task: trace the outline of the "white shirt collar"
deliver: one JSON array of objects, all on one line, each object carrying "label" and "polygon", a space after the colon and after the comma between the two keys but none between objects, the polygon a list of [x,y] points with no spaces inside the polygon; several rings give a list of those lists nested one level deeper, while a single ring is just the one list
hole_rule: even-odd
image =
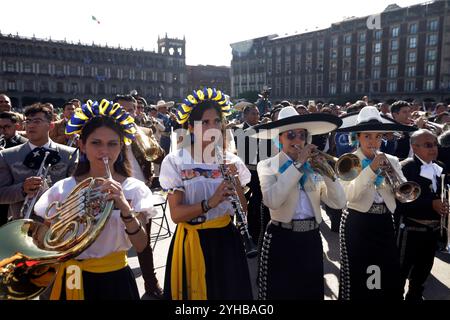
[{"label": "white shirt collar", "polygon": [[[41,147],[49,149],[52,141],[50,138],[47,143],[39,147]],[[30,149],[33,150],[38,147],[40,146],[33,145],[31,142],[28,142]]]}]

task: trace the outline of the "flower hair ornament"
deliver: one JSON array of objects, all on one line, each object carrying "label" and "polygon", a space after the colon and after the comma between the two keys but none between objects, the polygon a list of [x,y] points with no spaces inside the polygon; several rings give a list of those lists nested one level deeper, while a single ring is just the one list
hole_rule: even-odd
[{"label": "flower hair ornament", "polygon": [[135,135],[137,131],[133,118],[120,104],[111,102],[105,99],[100,102],[88,100],[82,107],[77,109],[68,122],[66,126],[65,132],[67,135],[80,134],[83,128],[87,122],[95,117],[101,117],[105,116],[113,118],[122,128],[124,135],[124,143],[129,146],[135,138]]},{"label": "flower hair ornament", "polygon": [[219,90],[217,90],[214,88],[208,88],[206,87],[202,90],[198,90],[187,96],[183,101],[183,103],[178,106],[176,114],[177,122],[180,124],[184,124],[188,119],[193,109],[200,103],[208,100],[217,102],[221,107],[222,115],[226,117],[231,113],[231,109],[232,105],[230,101],[229,102],[229,97]]}]

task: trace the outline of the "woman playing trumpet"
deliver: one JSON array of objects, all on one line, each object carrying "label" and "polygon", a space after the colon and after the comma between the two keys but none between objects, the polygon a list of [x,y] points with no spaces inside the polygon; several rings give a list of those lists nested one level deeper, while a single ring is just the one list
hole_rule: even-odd
[{"label": "woman playing trumpet", "polygon": [[133,273],[127,263],[126,253],[132,246],[139,252],[146,248],[147,234],[142,226],[154,213],[151,191],[140,181],[130,176],[130,169],[124,146],[134,138],[133,119],[118,105],[104,100],[99,104],[90,101],[72,116],[66,129],[67,134],[80,133],[79,147],[81,156],[78,165],[72,177],[59,181],[43,194],[35,206],[35,211],[38,216],[44,217],[49,204],[55,201],[63,201],[78,183],[89,177],[107,177],[99,187],[99,191],[106,194],[106,199],[114,202],[114,208],[109,219],[98,237],[90,246],[73,260],[65,263],[63,267],[79,266],[81,275],[75,272],[72,276],[82,276],[78,281],[79,285],[70,285],[70,281],[62,279],[68,269],[60,267],[51,295],[51,299],[84,299],[88,300],[140,299]]},{"label": "woman playing trumpet", "polygon": [[311,135],[327,133],[335,129],[341,124],[341,120],[333,115],[319,114],[299,115],[293,107],[285,107],[279,112],[278,120],[265,124],[255,126],[248,129],[249,135],[253,131],[254,136],[258,138],[278,139],[282,149],[278,154],[259,163],[257,167],[264,203],[270,210],[271,220],[266,229],[259,265],[259,299],[291,299],[324,300],[323,249],[319,229],[319,225],[322,219],[320,205],[321,200],[334,209],[342,209],[345,204],[345,195],[339,181],[320,174],[312,169],[309,161],[316,147],[311,144]]},{"label": "woman playing trumpet", "polygon": [[357,114],[348,116],[343,118],[345,126],[341,127],[338,131],[352,132],[351,136],[355,139],[359,147],[354,154],[358,156],[361,162],[362,170],[354,180],[342,182],[347,199],[347,210],[343,213],[340,229],[340,261],[341,265],[340,276],[339,298],[344,300],[357,299],[363,300],[374,299],[401,299],[399,259],[395,241],[393,216],[396,206],[396,198],[393,190],[382,174],[382,170],[389,168],[389,172],[398,175],[401,180],[405,180],[401,170],[400,164],[397,158],[377,151],[380,147],[384,133],[395,131],[409,131],[410,127],[403,126],[390,119],[381,117],[376,107],[365,107]]}]

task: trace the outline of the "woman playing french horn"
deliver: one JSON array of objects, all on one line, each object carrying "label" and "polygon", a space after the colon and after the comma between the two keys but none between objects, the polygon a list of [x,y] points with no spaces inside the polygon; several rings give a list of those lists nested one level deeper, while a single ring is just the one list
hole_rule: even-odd
[{"label": "woman playing french horn", "polygon": [[339,180],[332,175],[320,174],[310,161],[312,157],[320,157],[315,155],[316,146],[311,144],[311,135],[327,133],[336,129],[343,122],[335,116],[327,114],[317,114],[299,115],[293,107],[288,106],[280,110],[277,120],[247,129],[249,135],[259,138],[274,139],[281,149],[278,154],[259,163],[257,167],[264,203],[270,210],[271,220],[266,229],[261,253],[258,276],[259,300],[324,300],[323,250],[319,227],[322,220],[320,204],[323,200],[330,208],[341,209],[345,206],[345,195]]},{"label": "woman playing french horn", "polygon": [[[395,240],[393,219],[392,215],[396,207],[396,194],[393,186],[389,184],[390,177],[383,175],[388,173],[402,181],[406,181],[402,173],[400,163],[396,157],[379,152],[384,133],[398,131],[411,131],[412,127],[404,126],[389,118],[381,117],[376,107],[364,107],[359,114],[343,117],[343,124],[338,131],[351,132],[352,141],[360,147],[353,153],[360,159],[362,169],[357,177],[350,181],[342,181],[347,199],[347,209],[343,214],[340,227],[340,251],[341,259],[339,298],[344,300],[401,299],[401,295],[399,275],[400,270],[398,253]],[[411,188],[411,194],[407,193],[399,201],[410,201],[409,196],[416,196],[415,189]]]},{"label": "woman playing french horn", "polygon": [[[106,201],[113,201],[114,207],[102,231],[92,244],[74,259],[66,262],[59,268],[51,295],[51,299],[83,299],[87,300],[126,299],[140,299],[133,273],[127,264],[126,253],[132,246],[139,252],[146,247],[147,236],[143,226],[145,221],[154,214],[151,192],[144,183],[130,176],[130,170],[124,146],[132,141],[135,132],[133,120],[119,105],[103,100],[99,103],[89,101],[73,115],[66,128],[66,134],[80,134],[79,146],[80,160],[73,176],[58,182],[43,194],[35,206],[37,216],[46,217],[46,210],[53,201],[64,201],[77,184],[89,177],[107,178],[97,187],[100,193],[106,196]],[[78,275],[83,277],[72,283],[63,279],[63,275],[69,276],[69,265],[74,270],[79,270]],[[72,277],[78,274],[74,271]]]}]

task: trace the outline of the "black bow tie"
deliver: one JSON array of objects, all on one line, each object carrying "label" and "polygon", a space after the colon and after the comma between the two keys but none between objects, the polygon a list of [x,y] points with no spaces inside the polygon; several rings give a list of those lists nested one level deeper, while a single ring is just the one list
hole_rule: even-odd
[{"label": "black bow tie", "polygon": [[24,161],[23,164],[29,168],[32,169],[39,169],[44,159],[45,155],[46,152],[50,152],[49,153],[46,159],[45,164],[49,164],[53,165],[57,163],[61,160],[61,158],[56,150],[52,149],[48,149],[43,147],[36,147],[26,156]]}]

